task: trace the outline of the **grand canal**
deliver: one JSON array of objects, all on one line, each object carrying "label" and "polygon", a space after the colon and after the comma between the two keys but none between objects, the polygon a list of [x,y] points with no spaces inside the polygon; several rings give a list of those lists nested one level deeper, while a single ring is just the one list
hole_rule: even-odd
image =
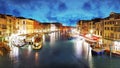
[{"label": "grand canal", "polygon": [[104,54],[105,55],[97,56],[92,56],[90,50],[91,52],[91,48],[85,45],[87,47],[83,47],[82,44],[82,40],[74,39],[69,39],[65,32],[59,33],[61,32],[57,32],[55,33],[47,34],[43,36],[43,45],[42,49],[38,50],[33,50],[31,47],[31,45],[25,45],[25,46],[20,48],[13,46],[10,48],[12,49],[9,55],[1,56],[0,57],[0,68],[119,68],[120,64],[120,60],[119,57],[110,57]]}]

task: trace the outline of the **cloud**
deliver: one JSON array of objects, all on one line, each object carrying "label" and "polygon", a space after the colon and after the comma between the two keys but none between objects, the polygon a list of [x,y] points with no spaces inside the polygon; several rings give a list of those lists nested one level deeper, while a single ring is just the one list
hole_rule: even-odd
[{"label": "cloud", "polygon": [[91,4],[88,2],[84,3],[84,4],[82,8],[83,9],[87,11],[90,11],[92,8]]},{"label": "cloud", "polygon": [[62,2],[62,3],[59,4],[58,9],[59,11],[63,11],[67,10],[67,8],[66,4]]},{"label": "cloud", "polygon": [[8,1],[4,0],[0,0],[0,13],[13,14],[11,15],[20,16],[24,16],[28,18],[28,17],[33,18],[40,21],[57,21],[65,23],[69,25],[72,24],[72,25],[76,23],[78,21],[76,20],[85,19],[83,20],[87,19],[91,19],[97,17],[107,17],[112,11],[120,13],[120,9],[119,4],[120,4],[120,0],[83,0],[85,1],[81,0],[6,0]]},{"label": "cloud", "polygon": [[20,16],[22,14],[18,11],[20,10],[15,9],[11,12],[16,16]]},{"label": "cloud", "polygon": [[9,11],[10,9],[8,5],[5,1],[1,0],[0,3],[0,13],[4,13],[5,14],[11,12]]}]

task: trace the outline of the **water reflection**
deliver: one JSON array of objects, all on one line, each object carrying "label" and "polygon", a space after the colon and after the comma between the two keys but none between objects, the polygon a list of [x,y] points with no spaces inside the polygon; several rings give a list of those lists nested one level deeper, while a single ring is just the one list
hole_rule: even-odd
[{"label": "water reflection", "polygon": [[83,45],[83,40],[77,39],[76,38],[74,47],[75,49],[75,54],[77,58],[83,58],[81,57],[82,53],[82,49]]},{"label": "water reflection", "polygon": [[32,46],[30,45],[28,45],[28,56],[30,56],[32,50]]},{"label": "water reflection", "polygon": [[84,59],[86,59],[90,68],[93,68],[93,64],[92,53],[91,54],[92,50],[91,52],[92,48],[91,49],[90,44],[84,41],[83,46],[84,44],[83,49],[83,53]]},{"label": "water reflection", "polygon": [[88,59],[89,57],[90,54],[91,56],[91,48],[89,44],[83,39],[79,38],[78,37],[75,41],[75,45],[74,45],[76,57],[80,57],[78,58],[82,57],[80,58],[84,57],[84,59]]},{"label": "water reflection", "polygon": [[90,48],[89,55],[88,54],[88,59],[89,67],[92,68],[93,68],[93,64],[92,53],[91,52],[92,48]]},{"label": "water reflection", "polygon": [[[83,42],[84,40],[77,39],[71,40],[65,39],[67,38],[66,36],[68,35],[63,34],[59,32],[55,32],[48,35],[49,34],[43,35],[43,43],[45,43],[42,49],[37,51],[33,50],[31,46],[29,45],[25,45],[25,46],[20,48],[16,47],[12,47],[12,51],[10,53],[10,58],[13,63],[13,64],[8,63],[13,66],[15,67],[14,68],[34,68],[38,67],[39,68],[80,68],[81,65],[83,67],[81,68],[85,68],[85,62],[84,64],[77,61],[76,56],[77,58],[81,58],[85,57],[83,55],[83,51],[86,55],[87,53],[87,51],[84,52],[83,50],[88,50],[84,47],[86,46],[83,46],[84,42]],[[47,37],[48,39],[46,42]],[[48,66],[45,65],[50,65]],[[75,45],[74,43],[75,41]],[[74,52],[75,50],[75,54]],[[13,68],[14,67],[11,67],[12,68]],[[74,42],[71,42],[72,41]],[[44,67],[41,67],[42,66]]]},{"label": "water reflection", "polygon": [[93,68],[93,64],[92,53],[91,52],[92,48],[90,47],[90,43],[89,45],[84,39],[77,37],[79,38],[76,38],[74,47],[75,51],[75,56],[80,59],[85,59],[88,63],[90,68]]},{"label": "water reflection", "polygon": [[45,42],[45,34],[43,34],[43,45]]},{"label": "water reflection", "polygon": [[52,46],[55,42],[55,33],[56,32],[50,34],[50,43]]},{"label": "water reflection", "polygon": [[35,52],[35,64],[38,65],[39,63],[39,52]]},{"label": "water reflection", "polygon": [[12,47],[10,54],[10,58],[13,62],[14,63],[20,62],[19,61],[19,48],[17,47]]}]

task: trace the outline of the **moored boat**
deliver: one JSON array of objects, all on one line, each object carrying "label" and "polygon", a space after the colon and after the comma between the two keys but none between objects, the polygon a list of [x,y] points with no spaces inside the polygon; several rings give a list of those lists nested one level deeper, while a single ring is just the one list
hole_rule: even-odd
[{"label": "moored boat", "polygon": [[105,50],[103,49],[92,49],[92,55],[102,55],[103,54]]}]

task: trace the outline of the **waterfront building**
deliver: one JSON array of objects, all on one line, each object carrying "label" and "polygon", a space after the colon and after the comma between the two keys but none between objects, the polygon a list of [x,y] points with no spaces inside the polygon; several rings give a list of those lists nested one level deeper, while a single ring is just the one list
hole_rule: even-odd
[{"label": "waterfront building", "polygon": [[117,45],[116,42],[120,42],[120,14],[118,13],[116,13],[112,12],[109,17],[105,18],[103,24],[104,22],[104,30],[103,35],[104,39],[104,43],[108,45],[113,45],[114,51],[116,48],[117,47],[118,47],[119,49],[120,45],[119,47],[117,46],[120,44]]},{"label": "waterfront building", "polygon": [[78,22],[77,25],[77,29],[78,29],[80,34],[84,34],[85,35],[90,33],[92,29],[93,31],[94,29],[94,25],[93,27],[94,22],[91,20],[82,20]]},{"label": "waterfront building", "polygon": [[41,23],[35,20],[33,20],[34,22],[33,28],[34,26],[34,31],[35,33],[42,32],[42,27]]},{"label": "waterfront building", "polygon": [[43,29],[44,33],[45,32],[58,31],[62,29],[62,24],[55,22],[57,23],[42,23]]},{"label": "waterfront building", "polygon": [[0,41],[3,41],[4,37],[7,36],[7,23],[5,15],[1,14],[0,15]]},{"label": "waterfront building", "polygon": [[24,34],[33,33],[34,31],[34,21],[33,20],[22,17],[17,17],[18,19],[17,25],[16,25],[18,29],[18,34]]},{"label": "waterfront building", "polygon": [[80,32],[80,34],[88,34],[91,28],[92,30],[93,28],[93,34],[97,35],[102,36],[102,43],[109,47],[110,47],[111,44],[114,50],[117,49],[117,51],[120,47],[119,44],[117,46],[116,43],[117,41],[119,43],[120,41],[120,13],[116,13],[112,12],[108,17],[101,19],[100,18],[95,20],[96,19],[92,20],[80,20],[77,24],[77,28]]}]

